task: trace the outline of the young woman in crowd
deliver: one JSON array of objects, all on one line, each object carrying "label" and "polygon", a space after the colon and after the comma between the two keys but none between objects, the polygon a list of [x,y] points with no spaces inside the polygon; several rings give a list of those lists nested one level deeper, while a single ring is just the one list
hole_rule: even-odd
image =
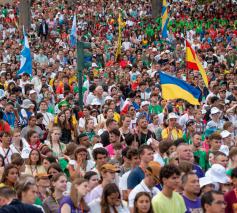
[{"label": "young woman in crowd", "polygon": [[7,186],[14,188],[14,186],[16,182],[20,175],[19,172],[18,168],[14,165],[12,164],[10,164],[6,166],[5,165],[4,170],[2,175],[1,184],[0,182],[0,187]]},{"label": "young woman in crowd", "polygon": [[94,122],[95,121],[91,118],[87,119],[86,118],[85,125],[85,131],[87,135],[89,138],[90,142],[92,142],[94,137],[96,134],[96,130]]},{"label": "young woman in crowd", "polygon": [[63,172],[59,164],[57,163],[53,163],[48,167],[47,174],[53,177],[57,175],[58,175],[58,174]]},{"label": "young woman in crowd", "polygon": [[92,170],[94,167],[94,163],[93,161],[88,159],[89,158],[89,154],[85,146],[80,146],[75,150],[74,155],[74,159],[76,160],[71,160],[70,159],[68,168],[69,170],[70,176],[72,179],[79,175],[82,177],[84,176],[86,172]]},{"label": "young woman in crowd", "polygon": [[54,125],[58,125],[61,129],[62,133],[60,140],[62,142],[66,144],[70,142],[71,140],[72,142],[72,137],[71,130],[68,126],[66,119],[66,116],[64,111],[62,111],[62,113],[61,111],[55,119],[54,124]]},{"label": "young woman in crowd", "polygon": [[88,191],[87,195],[85,196],[85,200],[88,204],[87,200],[88,202],[88,195],[89,195],[88,193],[93,189],[99,184],[98,180],[99,180],[98,174],[96,172],[92,171],[89,171],[85,173],[84,177],[87,181],[88,179]]},{"label": "young woman in crowd", "polygon": [[129,213],[129,211],[127,207],[122,203],[121,196],[118,186],[114,183],[109,183],[111,184],[108,184],[104,187],[103,192],[101,198],[92,201],[89,205],[90,209],[90,213],[96,213],[100,212],[107,213]]},{"label": "young woman in crowd", "polygon": [[89,208],[85,202],[84,200],[84,196],[87,194],[88,190],[88,181],[84,179],[78,178],[76,178],[73,182],[71,187],[70,196],[66,196],[61,200],[59,210],[60,213],[70,213],[81,212],[85,213],[89,212]]},{"label": "young woman in crowd", "polygon": [[42,165],[42,161],[40,152],[36,149],[32,149],[29,154],[29,157],[27,162],[26,163],[25,172],[23,173],[28,174],[33,176],[37,176],[35,175],[42,173],[46,173],[44,166]]},{"label": "young woman in crowd", "polygon": [[15,149],[20,155],[22,152],[23,148],[28,146],[28,145],[25,140],[24,141],[21,137],[21,130],[17,128],[15,128],[13,134],[12,141],[12,145],[11,143],[10,147]]},{"label": "young woman in crowd", "polygon": [[153,211],[151,203],[151,198],[149,194],[150,193],[144,192],[138,192],[134,200],[134,209],[133,213],[153,213]]},{"label": "young woman in crowd", "polygon": [[38,149],[40,147],[41,143],[39,138],[39,134],[34,130],[29,130],[27,134],[27,135],[26,139],[28,144],[31,150],[32,149]]},{"label": "young woman in crowd", "polygon": [[60,173],[52,177],[51,181],[52,189],[51,187],[52,194],[45,199],[43,203],[43,206],[45,213],[58,213],[58,211],[59,205],[63,197],[63,193],[66,191],[67,185],[67,179],[65,175],[66,174]]},{"label": "young woman in crowd", "polygon": [[120,121],[121,125],[120,125],[121,127],[119,128],[121,135],[121,136],[123,140],[124,141],[126,137],[130,132],[131,134],[131,129],[129,128],[130,126],[131,120],[130,116],[126,115],[122,116]]},{"label": "young woman in crowd", "polygon": [[48,145],[53,152],[53,156],[57,157],[61,157],[63,156],[63,152],[64,152],[66,148],[65,144],[60,142],[60,138],[62,134],[61,129],[60,127],[55,126],[53,127],[52,128],[49,136],[49,140],[44,142],[46,143],[44,144]]}]

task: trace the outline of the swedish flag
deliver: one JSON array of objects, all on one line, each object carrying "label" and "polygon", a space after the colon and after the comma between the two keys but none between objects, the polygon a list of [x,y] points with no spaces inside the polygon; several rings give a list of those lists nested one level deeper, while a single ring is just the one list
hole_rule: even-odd
[{"label": "swedish flag", "polygon": [[167,1],[165,0],[163,0],[162,11],[162,38],[167,38],[168,36],[167,28],[168,22],[169,21],[168,18],[167,3]]}]

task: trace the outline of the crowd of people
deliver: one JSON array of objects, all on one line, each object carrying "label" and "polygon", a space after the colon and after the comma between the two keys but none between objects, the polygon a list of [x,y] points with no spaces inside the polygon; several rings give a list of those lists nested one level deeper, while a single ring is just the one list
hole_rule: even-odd
[{"label": "crowd of people", "polygon": [[[132,1],[128,0],[115,1],[109,0],[68,1],[58,0],[31,0],[31,24],[27,32],[32,58],[32,74],[28,72],[18,75],[23,44],[22,28],[19,24],[19,1],[14,0],[9,4],[0,5],[0,149],[0,213],[10,212],[81,213],[89,212],[94,213],[192,213],[196,212],[219,213],[237,213],[237,36],[237,8],[236,1],[228,0],[204,1],[203,5],[198,1],[168,0],[169,23],[168,28],[168,38],[164,39],[161,36],[162,17],[153,18],[152,13],[151,2],[147,0]],[[182,99],[163,100],[159,76],[160,70],[183,80],[201,92],[199,99],[200,105],[194,106]],[[76,48],[70,46],[70,35],[74,13],[75,14],[78,40],[91,43],[92,48],[84,51],[91,52],[84,59],[89,66],[83,70],[83,85],[78,85]],[[198,70],[186,69],[185,48],[185,40],[189,41],[196,52],[208,75],[208,87],[206,87]],[[119,12],[121,16],[121,53],[116,51],[119,45]],[[79,106],[79,90],[82,86],[83,106]]]}]

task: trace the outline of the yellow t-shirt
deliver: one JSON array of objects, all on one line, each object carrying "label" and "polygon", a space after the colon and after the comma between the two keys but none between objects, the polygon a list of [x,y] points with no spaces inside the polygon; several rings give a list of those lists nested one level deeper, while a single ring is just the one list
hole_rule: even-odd
[{"label": "yellow t-shirt", "polygon": [[[171,139],[174,140],[179,139],[177,138],[182,138],[183,133],[182,130],[176,129],[172,129],[171,132]],[[162,135],[162,139],[168,139],[168,137],[170,133],[170,132],[169,128],[165,128],[164,130],[163,128],[161,135]]]},{"label": "yellow t-shirt", "polygon": [[162,192],[159,192],[152,200],[152,204],[154,212],[155,213],[184,213],[186,212],[186,208],[185,203],[181,195],[180,196],[177,192],[173,192],[172,197],[173,198],[169,198],[165,196]]}]

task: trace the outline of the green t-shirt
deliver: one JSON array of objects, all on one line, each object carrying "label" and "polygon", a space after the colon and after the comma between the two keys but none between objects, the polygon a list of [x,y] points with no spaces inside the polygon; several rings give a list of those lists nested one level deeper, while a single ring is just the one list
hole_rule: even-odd
[{"label": "green t-shirt", "polygon": [[199,150],[198,150],[194,152],[194,157],[198,158],[198,163],[201,168],[205,171],[208,169],[209,165],[208,159],[205,151]]},{"label": "green t-shirt", "polygon": [[65,174],[66,174],[67,178],[71,177],[70,176],[68,169],[67,170],[68,161],[63,158],[61,158],[60,160],[59,158],[59,163],[60,167]]},{"label": "green t-shirt", "polygon": [[183,136],[184,141],[185,139],[185,143],[190,144],[192,144],[191,136],[189,135],[188,137],[187,133],[184,133]]},{"label": "green t-shirt", "polygon": [[159,192],[152,200],[152,204],[154,212],[155,213],[185,213],[186,211],[186,207],[183,199],[181,195],[176,192],[173,192],[172,197],[173,198],[169,198],[165,196],[162,192]]},{"label": "green t-shirt", "polygon": [[154,105],[156,106],[149,105],[149,113],[152,114],[158,114],[162,113],[163,109],[160,105]]}]

